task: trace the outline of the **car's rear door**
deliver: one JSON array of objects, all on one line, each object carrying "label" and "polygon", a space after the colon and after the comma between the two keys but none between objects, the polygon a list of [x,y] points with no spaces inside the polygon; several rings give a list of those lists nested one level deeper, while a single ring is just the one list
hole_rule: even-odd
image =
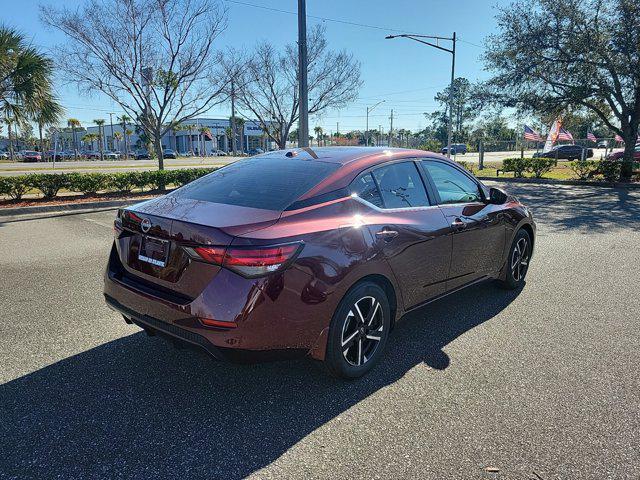
[{"label": "car's rear door", "polygon": [[440,209],[428,197],[425,186],[417,165],[412,159],[383,165],[360,175],[352,185],[352,190],[362,199],[375,207],[365,218],[374,239],[376,248],[382,253],[389,264],[402,290],[402,296],[406,307],[410,308],[445,292],[451,253],[451,240],[447,221]]},{"label": "car's rear door", "polygon": [[505,221],[502,210],[502,206],[490,204],[484,201],[484,194],[477,180],[460,167],[449,162],[437,159],[425,159],[421,163],[430,187],[442,212],[446,218],[452,239],[452,249],[451,264],[447,286],[447,291],[496,272],[501,265],[506,233]]}]

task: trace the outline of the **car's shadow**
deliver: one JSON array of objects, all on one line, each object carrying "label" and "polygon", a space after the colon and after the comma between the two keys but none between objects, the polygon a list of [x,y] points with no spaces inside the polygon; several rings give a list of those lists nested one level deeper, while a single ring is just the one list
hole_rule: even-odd
[{"label": "car's shadow", "polygon": [[305,360],[244,366],[216,363],[203,354],[189,351],[174,351],[166,342],[138,333],[97,347],[0,386],[0,475],[21,477],[140,478],[175,477],[242,478],[271,463],[308,434],[386,385],[395,382],[416,365],[424,363],[439,371],[456,363],[443,352],[443,347],[476,326],[493,318],[517,297],[519,291],[503,291],[490,284],[484,284],[453,295],[407,316],[393,333],[383,362],[367,376],[357,381],[346,382],[329,377],[318,365]]}]

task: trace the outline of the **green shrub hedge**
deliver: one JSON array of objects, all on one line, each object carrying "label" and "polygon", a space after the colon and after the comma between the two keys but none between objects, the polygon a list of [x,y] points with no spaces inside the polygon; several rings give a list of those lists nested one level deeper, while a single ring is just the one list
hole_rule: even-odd
[{"label": "green shrub hedge", "polygon": [[569,167],[576,175],[578,179],[583,180],[587,180],[597,172],[598,166],[598,162],[593,160],[583,159],[585,160],[577,160],[571,163]]},{"label": "green shrub hedge", "polygon": [[39,190],[46,199],[55,198],[60,190],[65,190],[90,195],[100,192],[129,192],[136,188],[143,190],[158,190],[171,186],[180,187],[217,169],[218,168],[197,168],[191,169],[110,173],[45,173],[31,174],[7,177],[0,177],[0,196],[7,196],[14,200],[20,200],[24,194],[34,189]]},{"label": "green shrub hedge", "polygon": [[503,161],[503,165],[501,170],[505,172],[513,172],[515,177],[519,178],[524,177],[524,173],[526,172],[530,165],[530,161],[534,159],[528,158],[513,157],[511,158],[505,158]]}]

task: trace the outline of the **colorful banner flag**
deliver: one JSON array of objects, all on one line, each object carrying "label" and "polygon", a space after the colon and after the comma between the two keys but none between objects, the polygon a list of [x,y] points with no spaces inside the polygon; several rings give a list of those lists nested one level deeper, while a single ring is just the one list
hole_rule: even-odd
[{"label": "colorful banner flag", "polygon": [[561,127],[561,119],[558,119],[554,121],[549,130],[543,151],[544,153],[549,152],[553,148],[553,144],[557,141],[558,137]]},{"label": "colorful banner flag", "polygon": [[591,132],[588,132],[587,135],[587,139],[593,142],[593,143],[597,143],[597,139],[595,135]]}]

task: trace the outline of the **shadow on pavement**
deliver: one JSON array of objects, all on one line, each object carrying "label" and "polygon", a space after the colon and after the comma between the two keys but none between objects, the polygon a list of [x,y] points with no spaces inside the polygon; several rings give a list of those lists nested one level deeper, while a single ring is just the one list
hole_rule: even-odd
[{"label": "shadow on pavement", "polygon": [[585,233],[599,233],[611,230],[622,229],[640,230],[640,190],[631,190],[623,188],[547,185],[539,184],[517,184],[500,183],[503,188],[514,195],[532,210],[536,222],[543,224],[551,230],[569,230],[576,229],[581,230]]},{"label": "shadow on pavement", "polygon": [[0,476],[80,478],[142,478],[175,477],[242,478],[271,463],[311,432],[383,387],[396,381],[418,364],[425,363],[436,371],[455,366],[455,358],[450,360],[442,348],[461,335],[497,315],[517,297],[519,291],[503,291],[490,284],[483,284],[453,295],[407,316],[392,333],[384,361],[365,378],[351,382],[344,382],[327,376],[319,366],[305,360],[245,366],[217,363],[197,352],[174,350],[161,340],[137,333],[97,347],[0,386]]}]

